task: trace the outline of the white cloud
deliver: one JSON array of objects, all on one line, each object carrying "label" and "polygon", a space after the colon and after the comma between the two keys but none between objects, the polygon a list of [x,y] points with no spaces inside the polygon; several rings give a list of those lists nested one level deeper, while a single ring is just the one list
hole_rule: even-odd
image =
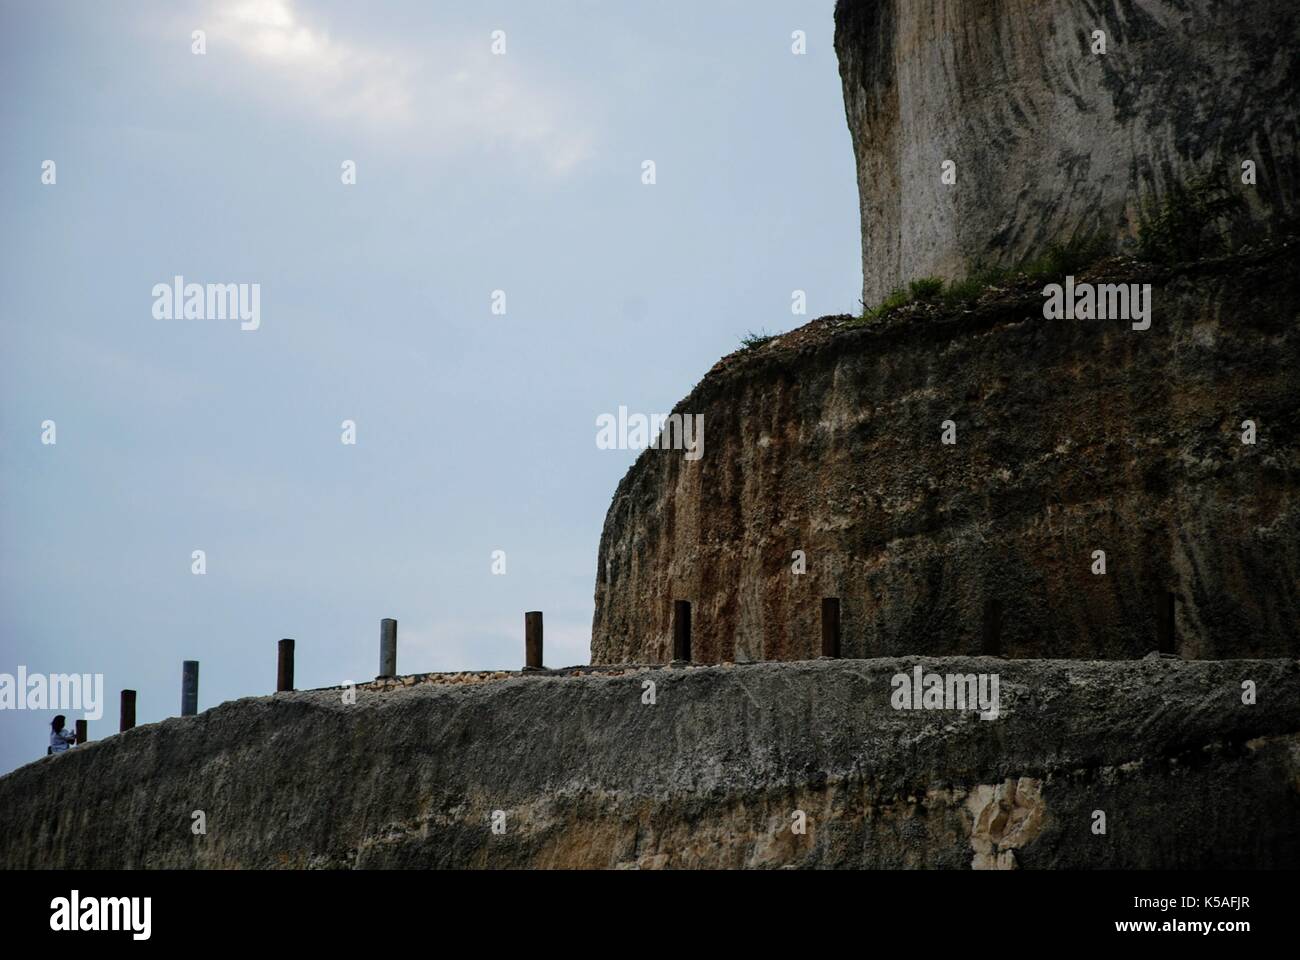
[{"label": "white cloud", "polygon": [[[573,95],[545,89],[542,78],[524,75],[514,58],[489,54],[490,36],[470,36],[461,31],[440,31],[436,37],[422,38],[418,55],[392,42],[386,45],[335,38],[297,9],[291,0],[216,0],[204,25],[210,55],[232,48],[248,68],[236,81],[270,107],[310,116],[335,126],[362,125],[368,134],[402,148],[443,154],[472,150],[504,151],[557,175],[570,171],[589,154],[592,138]],[[229,76],[213,74],[217,82],[227,83]]]}]

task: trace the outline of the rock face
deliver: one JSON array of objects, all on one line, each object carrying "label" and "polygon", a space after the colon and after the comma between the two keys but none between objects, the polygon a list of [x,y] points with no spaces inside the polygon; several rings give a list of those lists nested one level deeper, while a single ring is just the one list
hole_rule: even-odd
[{"label": "rock face", "polygon": [[[829,317],[721,361],[676,409],[705,417],[703,457],[691,463],[680,451],[647,449],[623,478],[608,512],[599,550],[592,662],[664,662],[671,656],[671,600],[693,600],[693,659],[704,662],[810,658],[819,654],[820,597],[841,597],[844,656],[999,653],[1010,657],[1131,658],[1162,648],[1191,659],[1300,655],[1300,292],[1294,239],[1251,252],[1167,269],[1113,259],[1079,280],[1151,283],[1151,329],[1135,331],[1126,320],[1044,320],[1041,284],[1025,284],[986,295],[973,309],[918,304],[871,326]],[[1256,443],[1242,443],[1245,420],[1257,425]],[[952,421],[956,444],[942,444],[943,422]],[[1105,574],[1093,573],[1099,549],[1105,553]],[[807,572],[795,573],[802,550]]]},{"label": "rock face", "polygon": [[[538,675],[360,691],[347,705],[337,689],[231,701],[195,717],[169,719],[37,761],[0,779],[0,868],[609,867],[1267,868],[1300,866],[1300,664],[1294,661],[1081,663],[964,659],[818,662],[621,670],[607,675]],[[959,710],[894,708],[893,677],[923,671],[1000,675],[998,717],[989,721]],[[1257,703],[1242,703],[1244,680],[1253,680]],[[195,810],[205,814],[206,834],[193,833]],[[505,833],[492,833],[493,812],[502,811]],[[792,830],[802,810],[806,831]]]},{"label": "rock face", "polygon": [[[926,275],[960,279],[977,264],[1012,265],[1054,243],[1095,231],[1118,242],[1133,237],[1142,201],[1201,171],[1239,184],[1244,160],[1255,161],[1257,184],[1247,189],[1256,223],[1296,213],[1300,184],[1300,132],[1297,121],[1297,50],[1300,46],[1300,8],[1291,0],[1052,0],[839,0],[836,10],[836,45],[857,165],[861,212],[865,304],[874,306],[895,286]],[[955,163],[956,184],[940,181],[944,161]],[[1097,29],[1105,33],[1105,54],[1092,53]]]},{"label": "rock face", "polygon": [[[1251,216],[1273,235],[1232,255],[1164,268],[1113,257],[1078,281],[1151,285],[1149,330],[1122,320],[1045,320],[1041,284],[1009,283],[966,305],[916,304],[870,324],[831,316],[720,362],[674,412],[705,417],[703,458],[649,449],[620,482],[600,539],[592,663],[643,664],[669,659],[673,599],[693,601],[693,665],[384,680],[345,698],[338,689],[238,700],[41,759],[0,779],[0,868],[534,867],[1300,868],[1300,302],[1295,239],[1281,227],[1296,198],[1295,13],[1285,0],[1230,4],[1201,0],[840,0],[836,33],[862,192],[866,300],[912,275],[960,276],[972,262],[1006,262],[1098,226],[1117,237],[1131,234],[1138,196],[1207,163],[1235,171],[1239,157],[1257,157],[1261,177]],[[998,681],[996,716],[899,697],[894,682],[916,670]],[[841,598],[844,660],[816,661],[820,598]],[[1107,31],[1106,56],[1087,52],[1092,28]],[[957,160],[958,185],[940,185],[942,159]]]}]

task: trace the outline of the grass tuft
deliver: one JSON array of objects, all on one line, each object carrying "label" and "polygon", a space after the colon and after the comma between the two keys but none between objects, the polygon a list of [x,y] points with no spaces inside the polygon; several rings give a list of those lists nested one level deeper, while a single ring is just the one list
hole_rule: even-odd
[{"label": "grass tuft", "polygon": [[1173,184],[1159,201],[1149,200],[1143,204],[1139,223],[1138,250],[1143,259],[1161,263],[1184,262],[1227,252],[1229,245],[1229,229],[1234,218],[1243,214],[1246,208],[1244,199],[1224,182],[1203,174],[1191,178],[1184,184]]},{"label": "grass tuft", "polygon": [[[1171,186],[1158,203],[1144,203],[1139,221],[1138,254],[1147,260],[1165,263],[1181,262],[1228,252],[1230,231],[1234,220],[1245,214],[1245,200],[1226,183],[1200,174],[1183,184]],[[1025,279],[1036,282],[1060,281],[1064,276],[1077,274],[1115,253],[1113,242],[1100,232],[1084,232],[1063,243],[1052,243],[1042,252],[1011,267],[976,265],[964,279],[947,282],[937,277],[921,277],[893,290],[876,307],[866,308],[849,326],[865,326],[910,303],[940,301],[950,308],[978,300],[988,288]]]},{"label": "grass tuft", "polygon": [[911,301],[927,301],[935,299],[942,293],[944,286],[944,279],[930,276],[911,281],[909,287]]}]

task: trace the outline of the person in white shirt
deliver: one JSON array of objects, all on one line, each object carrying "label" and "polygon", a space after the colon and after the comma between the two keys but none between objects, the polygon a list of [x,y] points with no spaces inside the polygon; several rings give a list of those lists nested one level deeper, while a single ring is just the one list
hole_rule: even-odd
[{"label": "person in white shirt", "polygon": [[47,753],[54,754],[66,752],[70,746],[76,742],[76,737],[65,728],[66,719],[65,715],[57,715],[51,722],[50,744]]}]

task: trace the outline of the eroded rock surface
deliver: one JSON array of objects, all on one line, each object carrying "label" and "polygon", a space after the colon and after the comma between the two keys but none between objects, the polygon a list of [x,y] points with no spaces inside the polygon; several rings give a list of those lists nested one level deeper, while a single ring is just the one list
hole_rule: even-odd
[{"label": "eroded rock surface", "polygon": [[[628,667],[614,675],[533,675],[357,690],[355,704],[345,704],[339,689],[231,701],[195,717],[169,719],[34,762],[0,779],[0,868],[339,867],[940,867],[953,869],[1075,867],[1300,867],[1300,664],[1293,660],[1187,662],[1165,659],[1103,663],[955,658],[779,663],[681,668]],[[997,720],[982,720],[973,712],[893,709],[891,678],[918,665],[936,673],[999,673],[1001,709]],[[505,813],[506,834],[493,835],[490,820],[497,809]],[[1106,811],[1107,834],[1092,833],[1093,812]],[[1254,681],[1258,702],[1242,704],[1242,682]],[[207,834],[191,833],[195,810],[205,811]],[[806,814],[807,833],[791,832],[796,810]]]},{"label": "eroded rock surface", "polygon": [[[822,318],[764,345],[725,357],[676,409],[705,416],[704,455],[692,463],[679,451],[647,449],[622,479],[608,511],[598,553],[592,663],[669,660],[672,599],[692,600],[693,659],[704,661],[811,658],[819,653],[820,598],[840,597],[845,656],[997,653],[1014,657],[1129,658],[1162,648],[1192,658],[1296,656],[1300,651],[1300,286],[1293,239],[1244,253],[1170,268],[1115,259],[1077,277],[1080,282],[1152,283],[1151,329],[1135,331],[1126,320],[1044,320],[1041,282],[993,290],[973,307],[917,306],[859,328],[847,317]],[[1258,427],[1254,445],[1241,442],[1246,419]],[[941,444],[944,421],[953,421],[956,444]],[[1105,552],[1106,574],[1093,574],[1097,550]],[[806,573],[796,574],[797,550],[804,553]]]},{"label": "eroded rock surface", "polygon": [[[1300,128],[1296,101],[1300,10],[1292,0],[1051,0],[839,0],[836,9],[836,45],[857,165],[861,213],[865,304],[878,304],[893,287],[927,275],[959,279],[977,264],[1013,265],[1053,244],[1094,230],[1119,243],[1135,235],[1142,200],[1209,170],[1227,182],[1239,182],[1245,159],[1256,163],[1256,184],[1244,191],[1256,224],[1295,214],[1300,193]],[[941,182],[943,162],[955,163],[956,184]],[[1105,33],[1106,54],[1092,53],[1097,29]]]}]

